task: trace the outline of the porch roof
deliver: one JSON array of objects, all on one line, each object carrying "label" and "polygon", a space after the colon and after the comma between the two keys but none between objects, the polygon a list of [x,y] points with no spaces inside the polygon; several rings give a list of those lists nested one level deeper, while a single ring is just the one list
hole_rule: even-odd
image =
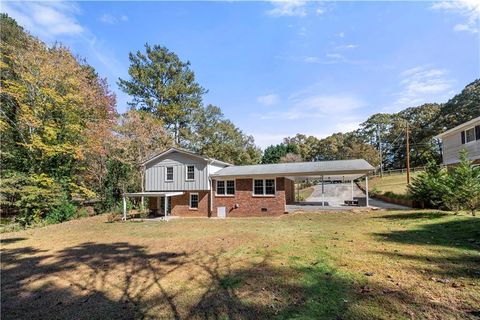
[{"label": "porch roof", "polygon": [[159,196],[173,196],[182,195],[185,193],[183,192],[178,192],[160,191],[153,191],[149,192],[143,192],[129,193],[125,193],[122,195],[129,197],[140,197]]}]

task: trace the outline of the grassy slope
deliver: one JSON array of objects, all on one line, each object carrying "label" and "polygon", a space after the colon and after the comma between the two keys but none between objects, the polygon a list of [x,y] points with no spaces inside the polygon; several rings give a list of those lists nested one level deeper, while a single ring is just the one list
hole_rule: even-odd
[{"label": "grassy slope", "polygon": [[[299,193],[300,199],[305,200],[309,197],[310,197],[314,190],[314,189],[313,185],[312,187],[309,187],[299,190]],[[297,197],[297,194],[296,195]]]},{"label": "grassy slope", "polygon": [[2,235],[2,319],[37,318],[53,315],[60,318],[92,319],[111,318],[193,318],[203,319],[220,318],[373,319],[474,319],[475,312],[480,313],[480,241],[480,218],[417,211],[399,212],[300,214],[271,218],[229,219],[225,220],[185,219],[167,222],[107,223],[105,215],[46,227]]},{"label": "grassy slope", "polygon": [[[381,193],[390,192],[397,194],[402,194],[400,195],[406,194],[407,190],[407,183],[406,174],[394,174],[396,175],[384,176],[383,178],[377,177],[373,178],[369,180],[369,190],[371,191],[375,190]],[[411,179],[417,176],[419,173],[411,173]]]}]

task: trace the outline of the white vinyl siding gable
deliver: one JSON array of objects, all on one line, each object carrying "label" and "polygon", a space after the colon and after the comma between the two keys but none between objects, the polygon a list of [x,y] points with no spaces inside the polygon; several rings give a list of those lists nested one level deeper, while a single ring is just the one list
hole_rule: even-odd
[{"label": "white vinyl siding gable", "polygon": [[[207,161],[197,157],[177,152],[172,152],[146,165],[145,172],[145,191],[158,191],[209,190],[209,180],[207,166]],[[194,179],[192,180],[187,179],[188,175],[187,166],[194,166],[193,171]],[[173,170],[173,181],[167,181],[167,170]]]}]

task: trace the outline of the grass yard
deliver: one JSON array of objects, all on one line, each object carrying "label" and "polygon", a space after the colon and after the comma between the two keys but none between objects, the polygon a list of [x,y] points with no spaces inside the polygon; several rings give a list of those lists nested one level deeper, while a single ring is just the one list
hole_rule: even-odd
[{"label": "grass yard", "polygon": [[309,197],[310,197],[314,190],[314,187],[312,186],[310,187],[304,188],[298,191],[298,195],[296,192],[296,196],[299,196],[300,201],[304,201],[305,200]]},{"label": "grass yard", "polygon": [[180,219],[167,222],[106,222],[106,216],[98,216],[40,228],[2,235],[1,288],[1,319],[130,319],[134,318],[205,319],[479,319],[480,312],[480,218],[425,211],[380,212],[366,213],[302,213],[275,218],[213,219]]},{"label": "grass yard", "polygon": [[[399,195],[403,195],[407,193],[407,181],[406,174],[396,174],[392,175],[386,175],[382,178],[380,177],[376,177],[369,180],[369,191],[376,191],[382,194],[388,192],[392,192]],[[419,172],[412,172],[410,176],[411,179],[417,176]]]}]

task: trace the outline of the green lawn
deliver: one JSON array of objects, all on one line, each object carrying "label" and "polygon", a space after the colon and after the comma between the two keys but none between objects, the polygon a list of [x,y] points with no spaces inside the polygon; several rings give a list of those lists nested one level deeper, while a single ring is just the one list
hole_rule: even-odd
[{"label": "green lawn", "polygon": [[480,312],[480,218],[425,211],[375,212],[366,213],[327,213],[291,214],[276,218],[212,219],[180,219],[167,222],[108,222],[105,215],[14,233],[2,234],[1,289],[1,319],[36,319],[41,318],[84,319],[131,318],[205,319],[478,319]]},{"label": "green lawn", "polygon": [[310,197],[314,190],[314,187],[312,186],[310,187],[304,188],[300,190],[299,189],[298,195],[296,192],[296,197],[298,197],[300,198],[296,200],[299,201],[304,201],[309,197]]},{"label": "green lawn", "polygon": [[[403,195],[407,193],[407,181],[406,174],[395,174],[393,175],[385,175],[383,178],[379,177],[371,178],[369,181],[369,190],[371,191],[378,192],[383,194],[387,192],[392,192],[396,194]],[[416,173],[411,173],[411,179],[417,176],[419,172],[414,172]]]}]

